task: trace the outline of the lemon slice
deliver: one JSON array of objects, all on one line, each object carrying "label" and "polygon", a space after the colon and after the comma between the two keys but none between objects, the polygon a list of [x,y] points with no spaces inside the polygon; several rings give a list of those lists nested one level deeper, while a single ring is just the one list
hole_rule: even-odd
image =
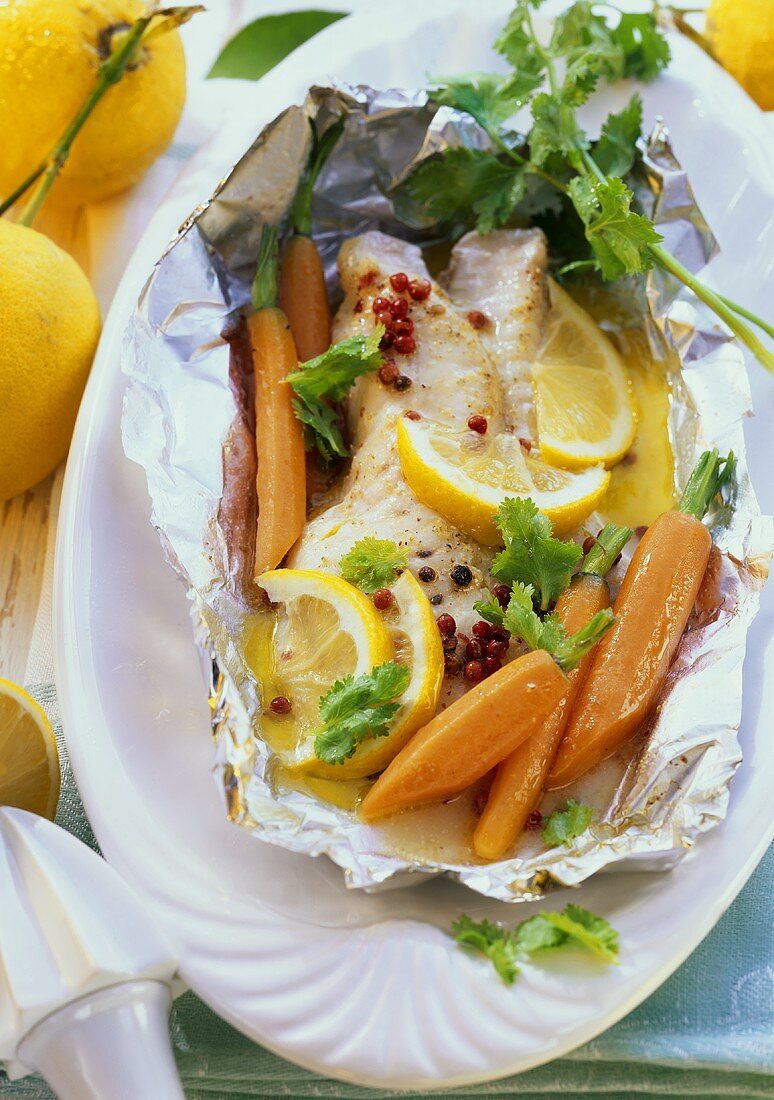
[{"label": "lemon slice", "polygon": [[602,465],[575,472],[547,465],[540,457],[524,451],[517,438],[507,433],[496,435],[455,431],[428,420],[414,421],[404,418],[397,423],[397,444],[403,474],[416,498],[478,541],[491,546],[502,545],[502,539],[492,519],[504,496],[531,497],[535,503],[552,521],[557,535],[566,535],[580,525],[585,518],[598,507],[608,487],[610,475]]},{"label": "lemon slice", "polygon": [[440,635],[429,600],[412,574],[407,569],[392,586],[393,604],[381,614],[389,632],[393,648],[392,659],[409,667],[411,676],[408,686],[400,698],[400,708],[391,722],[389,735],[363,741],[351,758],[340,765],[328,765],[313,756],[302,766],[306,774],[327,779],[356,779],[380,772],[405,745],[415,732],[434,717],[440,694],[444,671],[444,655]]},{"label": "lemon slice", "polygon": [[[258,681],[262,706],[261,733],[285,766],[292,769],[308,765],[314,754],[314,735],[319,729],[319,700],[336,682],[347,675],[359,676],[393,657],[393,642],[383,619],[367,596],[339,577],[312,570],[277,569],[263,574],[257,582],[277,608],[272,614],[262,615],[248,642],[245,655]],[[274,714],[270,702],[280,696],[290,701],[291,708],[288,714]],[[346,778],[343,764],[335,775]]]},{"label": "lemon slice", "polygon": [[573,469],[601,463],[609,467],[619,461],[631,447],[636,429],[635,406],[625,365],[610,341],[589,315],[557,284],[550,280],[551,309],[546,339],[534,365],[532,375],[540,450],[547,462]]},{"label": "lemon slice", "polygon": [[59,758],[53,730],[43,710],[24,690],[9,681],[0,679],[0,805],[17,807],[53,820],[56,812],[60,786]]}]

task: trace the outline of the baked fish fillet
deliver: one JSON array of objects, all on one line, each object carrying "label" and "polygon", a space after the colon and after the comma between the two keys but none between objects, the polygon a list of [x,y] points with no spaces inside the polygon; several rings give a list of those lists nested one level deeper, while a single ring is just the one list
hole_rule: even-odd
[{"label": "baked fish fillet", "polygon": [[542,341],[549,308],[549,299],[546,276],[548,261],[546,241],[541,229],[498,230],[483,236],[473,232],[467,234],[454,246],[450,266],[443,283],[460,311],[478,310],[486,316],[487,324],[478,332],[497,370],[503,390],[503,412],[506,429],[531,442],[537,441],[531,378],[531,368]]},{"label": "baked fish fillet", "polygon": [[[408,550],[412,570],[430,565],[437,577],[425,586],[428,597],[441,597],[437,613],[449,612],[463,631],[477,618],[472,605],[488,582],[492,552],[457,530],[443,518],[417,501],[402,477],[396,446],[396,421],[409,410],[461,429],[473,413],[485,415],[493,431],[503,430],[503,394],[499,376],[476,330],[434,282],[428,299],[410,304],[417,350],[410,356],[394,356],[402,373],[412,380],[410,388],[401,391],[383,384],[375,374],[359,379],[348,399],[348,412],[353,456],[350,470],[337,488],[333,503],[309,522],[288,561],[289,566],[338,572],[339,560],[360,537],[369,536],[391,539]],[[378,232],[370,232],[344,243],[339,254],[340,277],[345,296],[334,323],[334,340],[374,330],[373,300],[380,295],[395,297],[388,280],[392,273],[404,272],[411,278],[430,278],[418,247]],[[453,567],[467,565],[474,575],[470,584],[460,587],[450,578]]]}]

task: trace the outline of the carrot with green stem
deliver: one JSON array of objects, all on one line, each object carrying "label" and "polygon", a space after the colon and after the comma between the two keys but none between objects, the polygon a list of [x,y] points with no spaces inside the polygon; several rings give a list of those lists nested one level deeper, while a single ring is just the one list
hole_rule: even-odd
[{"label": "carrot with green stem", "polygon": [[277,233],[274,227],[264,225],[261,236],[257,269],[252,291],[254,310],[247,323],[254,366],[258,511],[254,571],[256,577],[278,565],[302,532],[306,516],[306,485],[304,429],[293,408],[293,391],[285,380],[298,369],[298,356],[287,318],[277,304]]},{"label": "carrot with green stem", "polygon": [[[489,860],[502,858],[513,845],[542,794],[547,776],[559,747],[572,706],[593,659],[592,650],[568,673],[565,694],[543,725],[499,765],[483,812],[474,833],[473,846],[478,857]],[[632,533],[631,529],[608,524],[603,529],[586,555],[581,568],[556,602],[555,614],[568,632],[576,632],[596,614],[609,606],[610,595],[606,577]]]},{"label": "carrot with green stem", "polygon": [[312,235],[311,205],[314,185],[324,164],[342,132],[345,120],[339,119],[319,138],[313,125],[314,142],[309,163],[300,183],[290,213],[292,232],[283,249],[280,273],[279,304],[287,317],[299,357],[304,362],[324,353],[331,345],[331,316],[322,261]]},{"label": "carrot with green stem", "polygon": [[630,740],[640,728],[658,699],[696,600],[708,564],[712,543],[710,532],[701,520],[717,497],[733,479],[735,464],[733,453],[722,459],[715,450],[703,453],[686,486],[676,510],[661,514],[645,533],[634,554],[615,603],[616,624],[595,652],[586,680],[582,685],[547,783],[551,790],[571,783]]},{"label": "carrot with green stem", "polygon": [[517,583],[503,621],[507,630],[523,639],[534,651],[520,656],[480,683],[428,723],[392,761],[367,794],[360,808],[361,816],[369,822],[409,808],[444,801],[469,787],[541,728],[567,691],[566,672],[575,667],[610,627],[613,617],[609,609],[598,612],[583,628],[570,637],[555,615],[540,619],[533,609],[534,587]]}]

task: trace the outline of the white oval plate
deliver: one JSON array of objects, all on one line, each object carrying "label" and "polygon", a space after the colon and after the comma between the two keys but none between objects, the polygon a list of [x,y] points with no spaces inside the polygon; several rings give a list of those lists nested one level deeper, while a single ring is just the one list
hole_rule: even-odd
[{"label": "white oval plate", "polygon": [[[774,744],[764,716],[774,712],[774,590],[769,590],[749,639],[742,738],[746,760],[733,784],[729,816],[671,873],[599,875],[572,898],[608,917],[621,933],[621,966],[608,969],[568,955],[525,970],[514,990],[501,985],[488,963],[464,955],[443,932],[461,911],[509,920],[525,911],[491,903],[446,880],[375,895],[348,892],[335,866],[265,845],[227,822],[220,793],[212,780],[208,711],[182,588],[165,565],[152,528],[143,474],[121,454],[119,423],[123,383],[118,364],[122,331],[149,268],[184,215],[205,197],[265,124],[312,83],[338,79],[384,86],[418,86],[427,74],[491,67],[489,45],[507,13],[507,2],[478,7],[475,14],[440,1],[357,15],[323,32],[256,85],[234,84],[239,110],[152,221],[116,295],[80,415],[67,472],[58,539],[55,640],[64,727],[75,773],[92,826],[106,856],[136,889],[179,950],[182,977],[205,1001],[246,1034],[288,1058],[327,1075],[374,1085],[409,1088],[459,1085],[521,1071],[563,1054],[607,1028],[652,992],[706,935],[740,889],[765,849],[771,832],[770,778]],[[669,118],[677,151],[725,251],[712,268],[714,282],[762,313],[774,302],[772,142],[763,116],[732,81],[690,44],[676,40],[672,73],[644,90],[648,123],[659,113]],[[749,463],[766,511],[774,511],[768,429],[774,410],[774,379],[751,365],[759,419],[748,425]],[[626,88],[604,93],[608,103],[624,101]],[[544,905],[561,908],[568,895],[557,893]]]}]

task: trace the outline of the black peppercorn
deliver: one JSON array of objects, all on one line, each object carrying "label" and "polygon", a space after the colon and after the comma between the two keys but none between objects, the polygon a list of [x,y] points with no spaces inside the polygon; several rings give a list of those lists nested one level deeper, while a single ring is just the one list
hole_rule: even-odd
[{"label": "black peppercorn", "polygon": [[393,382],[393,387],[396,391],[401,392],[408,390],[412,384],[411,378],[405,375],[401,375]]},{"label": "black peppercorn", "polygon": [[455,565],[451,571],[451,579],[458,587],[467,587],[472,582],[473,576],[471,569],[466,565]]},{"label": "black peppercorn", "polygon": [[443,597],[441,593],[432,595],[429,600],[432,605],[436,606],[440,605],[443,601]]},{"label": "black peppercorn", "polygon": [[418,571],[418,578],[424,583],[430,583],[435,580],[437,575],[435,570],[429,566],[422,566]]}]

